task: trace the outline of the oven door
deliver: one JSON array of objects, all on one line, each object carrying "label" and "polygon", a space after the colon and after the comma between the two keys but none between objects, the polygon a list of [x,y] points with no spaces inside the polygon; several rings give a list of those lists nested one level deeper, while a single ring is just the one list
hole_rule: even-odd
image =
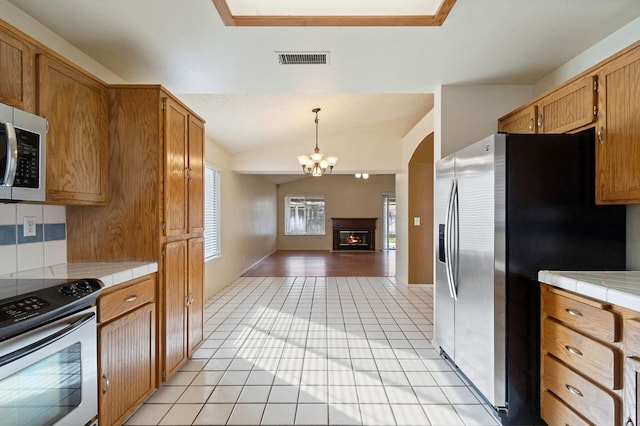
[{"label": "oven door", "polygon": [[66,317],[0,343],[0,422],[4,425],[83,425],[94,421],[97,416],[97,352],[96,319],[95,310],[92,308]]}]

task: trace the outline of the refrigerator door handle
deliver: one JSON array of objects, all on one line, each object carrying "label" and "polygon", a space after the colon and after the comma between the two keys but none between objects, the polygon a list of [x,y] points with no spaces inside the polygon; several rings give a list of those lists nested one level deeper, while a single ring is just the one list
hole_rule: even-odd
[{"label": "refrigerator door handle", "polygon": [[450,246],[451,255],[450,259],[451,289],[453,299],[457,301],[458,297],[458,287],[456,278],[457,262],[459,253],[458,252],[458,245],[459,227],[458,218],[459,214],[458,199],[458,180],[454,179],[452,198],[451,229],[451,241]]},{"label": "refrigerator door handle", "polygon": [[451,298],[457,301],[457,293],[455,287],[455,283],[453,271],[454,250],[453,249],[454,234],[453,230],[454,224],[455,207],[456,203],[455,202],[457,191],[457,179],[454,178],[451,183],[447,210],[445,230],[445,256],[446,260],[445,263],[448,287]]}]

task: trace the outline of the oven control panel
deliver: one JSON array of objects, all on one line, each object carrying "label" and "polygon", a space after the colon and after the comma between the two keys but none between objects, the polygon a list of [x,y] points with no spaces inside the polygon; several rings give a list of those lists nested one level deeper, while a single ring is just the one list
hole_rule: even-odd
[{"label": "oven control panel", "polygon": [[[49,322],[94,305],[99,294],[104,285],[99,279],[86,279],[42,279],[38,280],[24,279],[16,279],[4,286],[5,292],[9,288],[15,288],[18,294],[12,297],[0,299],[0,342],[19,333]],[[0,281],[0,289],[4,288]]]},{"label": "oven control panel", "polygon": [[36,311],[51,305],[41,298],[36,296],[31,297],[27,297],[0,304],[0,321],[16,319],[36,312]]}]

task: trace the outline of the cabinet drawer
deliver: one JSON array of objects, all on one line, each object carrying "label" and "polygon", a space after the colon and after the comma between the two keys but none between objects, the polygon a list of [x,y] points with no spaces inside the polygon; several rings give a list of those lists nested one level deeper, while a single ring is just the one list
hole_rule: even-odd
[{"label": "cabinet drawer", "polygon": [[586,421],[567,406],[553,394],[548,391],[545,391],[542,396],[541,411],[541,417],[548,425],[560,425],[583,426],[591,426],[592,424]]},{"label": "cabinet drawer", "polygon": [[136,281],[132,281],[131,285],[123,284],[127,286],[123,288],[117,288],[113,291],[99,297],[97,302],[98,310],[98,322],[102,323],[134,309],[146,303],[155,301],[155,276],[148,276]]},{"label": "cabinet drawer", "polygon": [[597,302],[555,289],[551,289],[547,288],[543,293],[543,309],[545,314],[555,318],[573,328],[586,334],[608,342],[615,342],[620,341],[619,322],[617,315],[607,309],[609,305]]},{"label": "cabinet drawer", "polygon": [[610,389],[620,389],[621,383],[621,355],[616,348],[610,347],[581,334],[549,318],[545,318],[543,322],[543,336],[544,342],[543,353],[548,352],[591,379]]},{"label": "cabinet drawer", "polygon": [[558,360],[547,354],[544,358],[543,386],[552,392],[581,415],[593,423],[600,426],[620,424],[620,418],[621,402],[617,396],[599,387],[567,367]]}]

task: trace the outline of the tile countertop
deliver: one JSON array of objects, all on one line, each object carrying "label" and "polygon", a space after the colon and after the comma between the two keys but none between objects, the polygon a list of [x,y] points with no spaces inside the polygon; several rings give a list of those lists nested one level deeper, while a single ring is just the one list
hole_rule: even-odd
[{"label": "tile countertop", "polygon": [[0,275],[0,278],[99,278],[104,284],[105,288],[125,282],[151,273],[157,272],[159,266],[154,262],[90,262],[88,263],[76,263],[62,264],[18,272],[10,274]]},{"label": "tile countertop", "polygon": [[551,271],[543,270],[538,273],[538,281],[548,284],[586,296],[638,311],[640,311],[640,271]]}]

